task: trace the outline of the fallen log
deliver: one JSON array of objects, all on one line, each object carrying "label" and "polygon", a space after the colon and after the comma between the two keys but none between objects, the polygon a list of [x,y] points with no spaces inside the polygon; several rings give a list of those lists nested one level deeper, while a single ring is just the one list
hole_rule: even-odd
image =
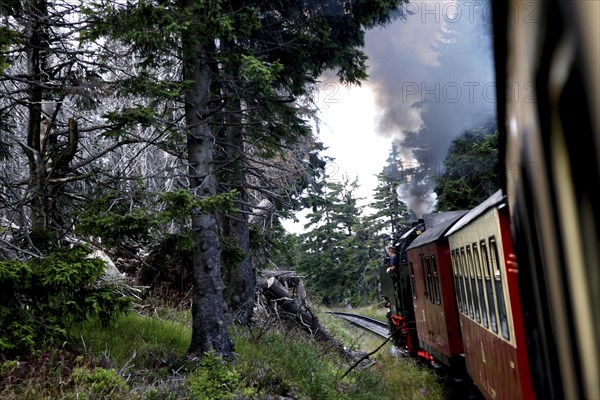
[{"label": "fallen log", "polygon": [[[264,271],[262,275],[270,276],[266,278],[259,279],[257,285],[265,299],[277,309],[282,311],[303,330],[308,333],[317,341],[326,343],[348,360],[353,361],[363,356],[363,352],[352,352],[347,350],[342,343],[329,334],[326,329],[322,326],[318,318],[310,309],[305,300],[305,293],[302,286],[300,277],[289,271]],[[291,287],[292,293],[289,292]]]},{"label": "fallen log", "polygon": [[288,290],[281,284],[279,280],[274,277],[261,281],[259,285],[266,299],[277,304],[277,306],[290,315],[308,332],[317,340],[322,341],[327,341],[333,338],[329,335],[321,325],[318,319],[310,310],[305,308],[293,298],[293,294],[290,294]]}]

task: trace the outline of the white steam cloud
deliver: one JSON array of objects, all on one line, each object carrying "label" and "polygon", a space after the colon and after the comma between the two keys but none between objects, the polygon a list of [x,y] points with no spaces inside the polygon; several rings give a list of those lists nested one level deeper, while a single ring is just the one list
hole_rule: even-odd
[{"label": "white steam cloud", "polygon": [[488,0],[470,1],[442,0],[437,1],[426,0],[410,2],[405,8],[405,16],[384,29],[378,29],[368,32],[366,50],[369,57],[369,85],[373,88],[379,112],[378,134],[392,138],[399,149],[403,162],[430,172],[417,179],[407,179],[397,191],[401,200],[419,217],[434,209],[437,197],[433,191],[435,175],[443,173],[442,166],[452,139],[468,129],[482,126],[495,117],[495,90],[493,66],[490,8]]}]

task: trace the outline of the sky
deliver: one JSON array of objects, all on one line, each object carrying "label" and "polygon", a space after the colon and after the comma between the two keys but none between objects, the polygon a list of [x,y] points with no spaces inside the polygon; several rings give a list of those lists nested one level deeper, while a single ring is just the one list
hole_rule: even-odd
[{"label": "sky", "polygon": [[[333,80],[324,80],[320,87],[316,103],[320,110],[318,116],[320,121],[318,126],[319,138],[327,148],[321,155],[330,157],[334,159],[326,164],[325,171],[331,181],[342,180],[346,174],[351,180],[357,177],[359,185],[357,196],[363,198],[362,204],[366,205],[372,197],[373,191],[377,185],[376,175],[380,173],[388,157],[392,142],[392,138],[377,134],[377,128],[378,115],[374,92],[367,82],[357,86],[350,86],[343,85]],[[299,222],[283,219],[282,223],[288,232],[299,233],[304,232],[304,216],[308,211],[296,213]]]},{"label": "sky", "polygon": [[367,84],[349,87],[327,80],[320,93],[318,105],[321,110],[319,132],[319,137],[328,149],[322,153],[334,159],[326,165],[325,171],[331,180],[342,180],[345,174],[351,179],[358,178],[360,186],[359,197],[370,197],[377,184],[376,174],[380,173],[388,156],[393,140],[377,134],[376,126],[378,114],[373,89]]},{"label": "sky", "polygon": [[[330,77],[324,78],[320,84],[317,104],[320,110],[319,138],[329,149],[323,153],[335,159],[325,169],[333,179],[347,174],[351,178],[358,177],[360,187],[358,195],[369,200],[377,183],[375,175],[381,171],[387,160],[392,143],[397,144],[406,167],[418,165],[432,172],[423,179],[413,179],[398,188],[399,197],[418,216],[434,210],[436,198],[431,177],[443,173],[443,162],[453,138],[468,129],[480,127],[495,118],[495,92],[491,44],[489,0],[425,0],[411,2],[405,9],[404,18],[399,18],[384,28],[376,28],[367,32],[365,50],[368,57],[369,79],[359,87],[345,87]],[[294,224],[288,221],[283,224],[289,231],[298,232],[302,230],[301,224]]]}]

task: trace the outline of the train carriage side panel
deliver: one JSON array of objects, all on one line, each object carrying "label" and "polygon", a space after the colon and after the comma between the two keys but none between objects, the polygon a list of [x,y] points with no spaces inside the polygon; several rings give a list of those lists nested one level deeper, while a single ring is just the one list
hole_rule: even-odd
[{"label": "train carriage side panel", "polygon": [[454,286],[451,269],[448,242],[443,235],[456,220],[464,215],[466,211],[445,213],[438,213],[437,218],[439,224],[429,229],[412,243],[408,250],[409,268],[412,276],[411,282],[413,286],[413,301],[420,347],[428,353],[421,354],[426,358],[433,356],[436,361],[450,367],[464,369],[463,355],[463,348],[460,332],[457,309],[454,299]]},{"label": "train carriage side panel", "polygon": [[515,271],[507,272],[505,260],[512,257],[512,242],[505,242],[505,228],[500,225],[506,221],[500,215],[505,207],[504,197],[498,192],[464,216],[448,233],[454,277],[460,287],[457,291],[457,301],[460,308],[460,322],[465,352],[467,371],[486,399],[525,399],[535,398],[528,375],[530,369],[523,351],[522,318],[519,307],[515,307],[515,300],[513,296],[517,290]]},{"label": "train carriage side panel", "polygon": [[520,289],[518,279],[519,270],[517,261],[513,246],[510,223],[510,216],[508,206],[498,207],[498,214],[500,226],[501,248],[503,252],[504,261],[506,272],[508,291],[510,298],[510,305],[513,318],[514,334],[515,339],[517,363],[520,377],[521,390],[525,398],[529,399],[534,397],[534,391],[531,372],[531,366],[529,360],[522,307]]},{"label": "train carriage side panel", "polygon": [[[519,281],[529,354],[535,390],[543,399],[600,399],[600,267],[600,176],[600,5],[599,1],[539,0],[529,2],[493,0],[493,10],[499,128],[500,134],[500,159],[506,169],[506,176],[502,179],[509,201],[513,241],[519,260]],[[514,88],[526,82],[531,84],[531,101],[515,100]],[[525,9],[534,11],[533,18],[523,18]]]},{"label": "train carriage side panel", "polygon": [[439,242],[430,243],[408,251],[410,262],[415,272],[414,280],[416,288],[414,299],[414,305],[420,346],[430,354],[438,361],[449,367],[462,366],[462,359],[463,347],[460,332],[458,315],[454,298],[454,286],[452,278],[448,244],[446,240]]}]

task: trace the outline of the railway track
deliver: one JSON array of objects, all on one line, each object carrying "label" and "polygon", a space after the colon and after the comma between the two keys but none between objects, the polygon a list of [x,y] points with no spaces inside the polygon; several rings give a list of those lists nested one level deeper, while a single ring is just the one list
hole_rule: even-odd
[{"label": "railway track", "polygon": [[389,337],[389,331],[388,324],[385,322],[371,318],[356,314],[341,312],[328,312],[331,314],[335,315],[348,321],[362,328],[378,335],[385,338]]}]

